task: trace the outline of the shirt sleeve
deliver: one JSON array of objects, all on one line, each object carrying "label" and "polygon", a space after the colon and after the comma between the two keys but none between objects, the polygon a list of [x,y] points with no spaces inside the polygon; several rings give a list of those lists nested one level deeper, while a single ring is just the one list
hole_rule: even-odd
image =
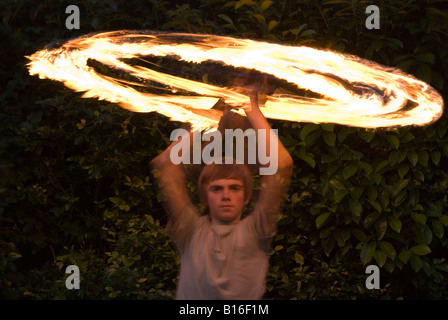
[{"label": "shirt sleeve", "polygon": [[[273,217],[267,220],[262,219],[262,215],[266,213],[261,211],[265,209],[259,207],[253,211],[246,219],[248,219],[248,226],[254,233],[263,250],[269,253],[270,247],[273,239],[276,234],[277,220],[278,214],[271,214],[266,216]],[[264,232],[265,228],[263,226],[264,223],[270,223],[273,231],[269,233]]]},{"label": "shirt sleeve", "polygon": [[199,222],[200,216],[197,208],[190,204],[186,204],[183,209],[181,213],[176,220],[170,218],[167,225],[166,229],[167,233],[170,238],[175,244],[180,253],[182,252],[190,240],[192,234],[195,227]]}]

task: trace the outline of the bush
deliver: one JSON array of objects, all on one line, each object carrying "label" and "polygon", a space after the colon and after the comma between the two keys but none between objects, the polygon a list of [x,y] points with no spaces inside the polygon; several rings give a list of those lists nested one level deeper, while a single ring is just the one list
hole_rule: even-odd
[{"label": "bush", "polygon": [[[437,1],[380,1],[381,30],[365,29],[365,9],[370,1],[224,1],[218,0],[179,2],[169,1],[115,0],[79,1],[81,30],[65,29],[65,1],[6,1],[0,3],[3,20],[0,30],[4,51],[0,67],[2,85],[0,123],[1,140],[0,209],[0,287],[2,297],[10,299],[173,299],[179,262],[174,249],[165,233],[166,216],[148,166],[149,161],[168,145],[170,132],[180,126],[155,113],[137,115],[105,101],[85,99],[58,83],[29,76],[26,57],[47,44],[95,31],[125,29],[151,29],[222,34],[324,48],[349,53],[402,69],[431,84],[447,99],[448,59],[446,13],[441,10]],[[448,299],[447,227],[448,147],[447,112],[438,122],[429,126],[370,130],[330,124],[292,123],[272,120],[273,127],[279,129],[280,138],[293,156],[295,165],[291,186],[273,246],[265,299],[414,299]],[[65,267],[74,263],[81,269],[81,290],[70,291],[65,288]],[[381,271],[381,290],[369,290],[364,286],[366,265],[377,264]]]}]

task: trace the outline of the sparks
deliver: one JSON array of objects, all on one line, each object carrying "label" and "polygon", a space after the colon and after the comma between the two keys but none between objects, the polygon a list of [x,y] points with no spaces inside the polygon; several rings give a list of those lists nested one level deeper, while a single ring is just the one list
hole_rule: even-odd
[{"label": "sparks", "polygon": [[[291,121],[321,123],[326,122],[368,128],[429,124],[441,117],[443,110],[443,100],[439,93],[426,83],[397,69],[391,68],[354,56],[300,46],[293,46],[222,36],[199,34],[123,31],[114,31],[85,36],[67,41],[57,48],[40,50],[28,57],[30,61],[28,65],[30,74],[63,82],[68,87],[76,91],[84,92],[83,97],[94,97],[107,100],[135,112],[158,112],[175,121],[190,122],[194,128],[203,129],[216,128],[222,114],[220,110],[213,108],[220,99],[235,107],[237,113],[245,114],[241,108],[248,105],[248,96],[235,86],[219,86],[176,76],[144,67],[123,62],[130,59],[151,56],[174,56],[182,62],[199,64],[210,61],[218,62],[229,67],[251,69],[287,82],[301,89],[312,91],[321,96],[308,98],[296,94],[275,92],[267,97],[262,107],[263,113],[267,118]],[[173,91],[191,92],[195,95],[163,94],[137,91],[133,86],[142,86],[140,82],[125,81],[101,74],[88,64],[89,59],[93,59],[114,70],[119,70],[136,78],[156,82],[169,87]],[[368,88],[365,90],[354,90],[354,88]]]}]

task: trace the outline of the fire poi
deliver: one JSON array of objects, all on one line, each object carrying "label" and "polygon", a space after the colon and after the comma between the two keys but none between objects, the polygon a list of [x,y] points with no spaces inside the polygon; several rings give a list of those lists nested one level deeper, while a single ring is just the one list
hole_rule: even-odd
[{"label": "fire poi", "polygon": [[[75,91],[84,92],[83,97],[94,97],[117,103],[122,107],[135,112],[158,112],[175,121],[190,122],[195,129],[212,129],[217,127],[223,111],[213,108],[221,98],[229,105],[237,107],[234,112],[244,114],[243,110],[237,108],[248,104],[248,96],[235,86],[221,86],[181,77],[127,62],[133,59],[143,59],[148,56],[164,57],[170,56],[186,63],[199,64],[215,62],[228,67],[252,70],[268,75],[302,89],[316,93],[316,97],[306,97],[289,92],[275,92],[267,96],[261,109],[267,118],[301,122],[322,123],[326,122],[368,128],[415,125],[420,126],[434,122],[443,114],[443,100],[439,93],[426,83],[397,69],[387,67],[355,56],[301,46],[286,45],[215,35],[125,30],[88,35],[66,41],[59,46],[38,51],[30,56],[29,71],[31,75],[37,74],[41,77],[60,81]],[[111,69],[128,74],[139,81],[124,80],[101,74],[89,64],[92,59]],[[150,83],[158,83],[170,89],[164,95],[135,89]],[[186,91],[190,94],[178,94]]]}]

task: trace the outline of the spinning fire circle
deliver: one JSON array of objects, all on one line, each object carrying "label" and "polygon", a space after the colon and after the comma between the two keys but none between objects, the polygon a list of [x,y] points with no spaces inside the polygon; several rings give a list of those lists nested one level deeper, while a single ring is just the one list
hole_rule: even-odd
[{"label": "spinning fire circle", "polygon": [[[40,50],[28,57],[30,61],[28,65],[30,74],[63,82],[68,88],[84,92],[83,97],[95,97],[117,103],[124,108],[137,112],[158,112],[175,121],[188,122],[198,129],[216,128],[223,111],[213,108],[220,99],[235,107],[237,113],[244,113],[240,107],[248,106],[249,100],[246,94],[234,86],[220,86],[181,77],[127,62],[133,59],[143,59],[148,56],[162,57],[171,56],[183,62],[198,65],[212,61],[238,70],[242,68],[268,75],[304,90],[316,93],[319,97],[306,97],[289,92],[274,92],[266,97],[261,109],[267,118],[291,121],[320,123],[325,122],[368,128],[413,125],[420,126],[434,122],[442,115],[443,101],[439,93],[426,83],[397,69],[390,68],[355,56],[301,46],[283,45],[259,41],[214,35],[123,30],[84,36],[67,41],[56,47]],[[142,81],[124,80],[102,74],[89,64],[92,59],[111,69],[120,71]],[[158,83],[172,90],[165,94],[138,91],[135,87],[144,86],[141,81]],[[179,91],[192,93],[179,95]]]}]

